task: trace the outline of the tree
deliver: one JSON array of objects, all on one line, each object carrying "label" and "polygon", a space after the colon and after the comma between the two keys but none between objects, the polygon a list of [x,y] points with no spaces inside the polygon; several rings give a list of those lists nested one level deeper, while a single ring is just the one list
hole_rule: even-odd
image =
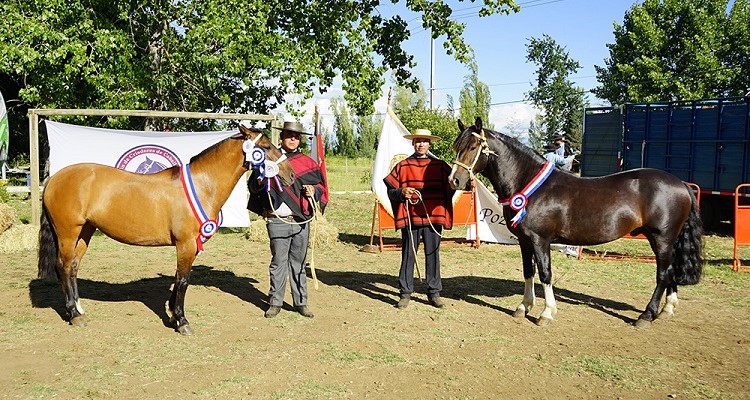
[{"label": "tree", "polygon": [[438,109],[432,110],[425,108],[412,108],[414,109],[405,110],[398,114],[399,119],[410,132],[420,128],[427,129],[433,134],[440,137],[440,140],[432,142],[430,150],[432,154],[440,158],[449,162],[456,157],[451,147],[459,133],[455,117],[447,111]]},{"label": "tree", "polygon": [[459,117],[462,121],[472,122],[479,116],[489,129],[494,129],[492,124],[489,123],[489,112],[491,101],[491,95],[488,86],[479,80],[478,73],[478,67],[473,60],[469,65],[471,73],[464,78],[464,87],[461,89],[459,97],[460,110]]},{"label": "tree", "polygon": [[514,117],[511,118],[502,129],[501,132],[506,134],[522,142],[526,141],[523,136],[528,136],[528,130],[524,131],[521,121]]},{"label": "tree", "polygon": [[403,86],[397,86],[393,89],[391,97],[391,109],[398,114],[403,111],[407,111],[411,109],[427,109],[427,98],[422,81],[418,81],[415,89]]},{"label": "tree", "polygon": [[334,153],[338,155],[342,155],[348,158],[354,158],[357,154],[356,141],[355,143],[354,130],[348,108],[342,99],[334,98],[331,102],[331,106],[333,110],[335,122],[335,127],[336,145]]},{"label": "tree", "polygon": [[626,12],[622,25],[614,23],[614,43],[608,44],[609,58],[605,59],[605,67],[595,66],[600,85],[592,91],[597,95],[614,105],[630,102],[650,102],[744,95],[750,85],[750,76],[747,72],[750,65],[750,11],[747,0],[735,0],[727,16],[728,0],[646,0],[639,4],[635,4]]},{"label": "tree", "polygon": [[544,129],[544,120],[542,114],[536,114],[533,120],[530,121],[528,133],[529,147],[540,153],[544,144],[549,142],[546,133]]},{"label": "tree", "polygon": [[[398,83],[415,89],[417,80],[410,73],[415,64],[412,56],[404,51],[401,44],[411,36],[406,21],[399,15],[384,18],[378,10],[381,0],[304,1],[298,0],[191,0],[179,1],[157,0],[103,2],[79,0],[14,0],[0,3],[5,28],[0,31],[0,82],[19,88],[20,101],[32,107],[87,107],[165,110],[252,112],[264,113],[280,104],[288,94],[298,94],[301,102],[310,97],[316,88],[323,93],[332,85],[335,77],[341,74],[347,102],[362,115],[370,113],[388,71],[392,71]],[[445,36],[444,50],[461,62],[468,62],[471,48],[461,39],[465,25],[450,18],[454,9],[439,0],[406,2],[406,8],[421,15],[422,24],[435,38]],[[520,10],[513,0],[484,0],[478,15],[506,14]],[[290,110],[298,109],[297,104],[289,103]]]},{"label": "tree", "polygon": [[357,137],[356,139],[357,155],[364,158],[374,159],[377,148],[376,146],[379,135],[382,129],[383,122],[381,117],[375,116],[357,116],[356,123]]},{"label": "tree", "polygon": [[572,147],[580,147],[580,138],[583,121],[583,110],[587,103],[584,99],[584,92],[582,88],[577,86],[571,81],[570,76],[578,71],[581,67],[579,62],[571,58],[565,48],[559,45],[549,36],[545,34],[541,39],[531,38],[527,47],[527,61],[537,64],[536,77],[536,85],[526,94],[526,98],[532,102],[536,107],[544,111],[542,120],[545,132],[545,139],[549,144],[555,135],[564,134]]}]

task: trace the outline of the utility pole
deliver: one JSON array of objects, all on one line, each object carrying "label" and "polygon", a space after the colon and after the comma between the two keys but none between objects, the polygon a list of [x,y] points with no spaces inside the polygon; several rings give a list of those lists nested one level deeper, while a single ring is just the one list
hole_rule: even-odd
[{"label": "utility pole", "polygon": [[430,87],[430,109],[434,111],[434,102],[435,80],[435,41],[431,31],[431,64]]}]

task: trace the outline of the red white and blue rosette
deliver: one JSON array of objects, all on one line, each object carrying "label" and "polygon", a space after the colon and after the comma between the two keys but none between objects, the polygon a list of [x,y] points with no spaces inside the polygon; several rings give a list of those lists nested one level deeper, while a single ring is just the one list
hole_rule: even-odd
[{"label": "red white and blue rosette", "polygon": [[516,193],[510,200],[509,205],[514,211],[518,211],[524,208],[525,208],[528,203],[528,199],[525,195],[521,193]]},{"label": "red white and blue rosette", "polygon": [[551,174],[554,169],[554,164],[548,161],[547,160],[540,170],[528,184],[527,184],[522,191],[511,196],[509,206],[518,213],[511,219],[512,224],[511,226],[515,228],[527,214],[526,207],[528,204],[528,199],[546,180]]}]

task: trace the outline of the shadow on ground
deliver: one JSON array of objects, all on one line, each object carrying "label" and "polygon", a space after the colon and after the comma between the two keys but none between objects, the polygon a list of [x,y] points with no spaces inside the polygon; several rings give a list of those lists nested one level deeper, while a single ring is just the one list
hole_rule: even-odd
[{"label": "shadow on ground", "polygon": [[[463,301],[468,303],[491,308],[512,316],[513,310],[485,301],[481,297],[497,298],[523,295],[524,282],[504,279],[474,276],[462,276],[442,279],[443,289],[441,293],[442,297]],[[397,276],[383,274],[348,271],[328,271],[316,269],[316,274],[320,281],[330,286],[338,286],[351,290],[369,298],[394,306],[398,302],[399,292],[397,284]],[[627,323],[632,323],[636,321],[620,313],[626,311],[640,311],[631,305],[608,299],[604,299],[560,288],[554,288],[557,301],[578,305],[586,305],[619,319]],[[416,293],[424,293],[426,288],[415,280]],[[427,303],[421,296],[412,300]],[[542,298],[536,300],[544,302]]]},{"label": "shadow on ground", "polygon": [[[166,304],[171,294],[170,290],[174,277],[161,275],[125,283],[112,283],[83,279],[77,280],[81,298],[108,302],[139,301],[156,314],[166,327],[170,327]],[[474,276],[443,278],[443,297],[487,307],[512,316],[513,310],[485,301],[482,297],[497,298],[523,295],[523,282],[498,278]],[[386,304],[395,305],[399,296],[396,276],[383,274],[352,271],[329,271],[317,269],[317,276],[320,281],[330,286],[339,286]],[[232,272],[219,270],[203,265],[193,267],[190,280],[190,285],[213,287],[232,295],[263,310],[267,309],[267,294],[257,288],[259,282],[254,279],[236,275]],[[624,316],[621,311],[639,311],[631,305],[613,300],[600,298],[560,288],[555,288],[556,300],[575,305],[585,305],[631,324],[635,319]],[[53,308],[63,320],[67,318],[62,295],[58,282],[36,279],[29,284],[29,294],[33,308]],[[425,286],[416,281],[416,293],[425,293]],[[413,301],[426,302],[423,296],[414,296]]]}]

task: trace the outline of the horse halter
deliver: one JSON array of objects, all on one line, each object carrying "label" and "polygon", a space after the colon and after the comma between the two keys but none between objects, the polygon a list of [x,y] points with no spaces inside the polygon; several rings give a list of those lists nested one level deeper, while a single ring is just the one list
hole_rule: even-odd
[{"label": "horse halter", "polygon": [[[243,151],[246,155],[246,158],[243,164],[248,170],[253,165],[250,159],[250,154],[253,150],[253,148],[257,147],[259,140],[262,138],[263,134],[258,132],[258,134],[255,138],[247,140],[245,142],[243,145]],[[287,157],[285,153],[281,152],[283,154],[275,161],[274,161],[277,165],[287,160]],[[265,161],[265,156],[263,158]],[[265,151],[262,152],[265,153]]]},{"label": "horse halter", "polygon": [[480,143],[481,150],[476,152],[476,154],[470,166],[458,161],[458,156],[461,154],[457,154],[456,158],[453,162],[453,164],[462,167],[468,171],[470,176],[470,181],[473,181],[475,178],[473,170],[481,154],[483,154],[487,156],[492,155],[497,155],[494,151],[490,149],[485,136],[483,128],[478,135],[476,132],[471,132],[471,134],[479,139]]}]

